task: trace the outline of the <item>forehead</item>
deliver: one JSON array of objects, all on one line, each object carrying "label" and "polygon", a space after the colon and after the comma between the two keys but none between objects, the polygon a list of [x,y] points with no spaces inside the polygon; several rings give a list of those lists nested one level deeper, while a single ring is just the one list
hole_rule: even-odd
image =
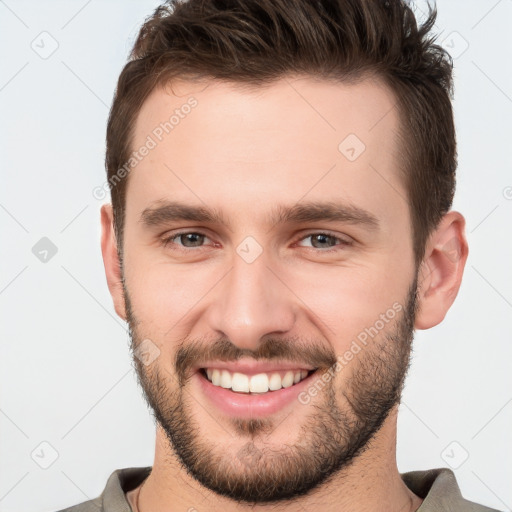
[{"label": "forehead", "polygon": [[[160,143],[162,138],[174,140],[176,146],[185,141],[190,148],[195,143],[205,149],[207,141],[190,137],[191,131],[199,129],[199,134],[223,141],[215,149],[215,156],[220,158],[229,154],[242,153],[248,149],[249,143],[242,145],[239,137],[237,147],[229,143],[236,141],[222,139],[226,135],[234,135],[233,130],[250,130],[254,133],[263,131],[262,137],[266,142],[264,147],[258,146],[258,154],[251,155],[253,159],[275,158],[276,153],[272,133],[280,132],[279,144],[283,143],[283,131],[288,132],[290,146],[283,147],[281,153],[290,148],[300,157],[301,147],[305,150],[315,147],[324,149],[329,145],[330,155],[338,156],[338,144],[348,133],[357,136],[370,152],[377,149],[373,143],[378,139],[381,144],[386,141],[393,142],[393,133],[398,127],[398,120],[395,96],[382,81],[376,78],[370,78],[353,83],[345,83],[315,79],[311,77],[293,77],[289,76],[262,86],[216,81],[204,81],[196,83],[177,80],[153,91],[145,101],[136,120],[134,132],[134,146],[139,147],[149,133]],[[298,136],[307,146],[296,144]],[[253,146],[261,140],[255,139]]]},{"label": "forehead", "polygon": [[140,213],[152,203],[172,198],[198,205],[202,203],[240,217],[257,218],[258,209],[266,219],[269,209],[279,204],[297,203],[300,199],[333,201],[340,199],[373,211],[377,217],[385,215],[391,203],[403,214],[407,212],[406,193],[399,177],[398,114],[393,93],[379,81],[367,79],[353,84],[337,83],[305,77],[286,77],[263,87],[248,87],[217,81],[194,83],[177,81],[166,87],[154,90],[143,105],[135,123],[132,150],[138,151],[145,146],[150,148],[130,171],[127,195],[127,212]]}]

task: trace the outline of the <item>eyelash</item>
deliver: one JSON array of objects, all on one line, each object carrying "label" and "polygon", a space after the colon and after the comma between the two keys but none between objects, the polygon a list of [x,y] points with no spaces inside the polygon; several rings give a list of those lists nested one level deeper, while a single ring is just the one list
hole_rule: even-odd
[{"label": "eyelash", "polygon": [[[316,232],[312,232],[303,236],[295,241],[294,244],[316,235],[321,235],[330,237],[341,243],[329,249],[320,249],[313,247],[306,247],[309,248],[321,253],[330,253],[338,251],[340,246],[345,247],[351,246],[354,242],[348,241],[338,237],[334,234],[327,231],[320,231]],[[162,241],[163,248],[167,248],[171,244],[176,245],[176,250],[184,252],[189,252],[192,250],[200,250],[205,246],[187,248],[173,242],[171,241],[182,235],[191,234],[203,236],[209,238],[206,234],[198,231],[181,231],[164,237]]]}]

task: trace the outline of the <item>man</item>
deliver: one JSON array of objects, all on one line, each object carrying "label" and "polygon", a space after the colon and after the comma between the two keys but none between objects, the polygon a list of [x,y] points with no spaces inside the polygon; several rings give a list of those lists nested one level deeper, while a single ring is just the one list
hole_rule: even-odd
[{"label": "man", "polygon": [[113,204],[101,207],[102,249],[109,288],[118,314],[129,323],[136,369],[144,395],[158,422],[154,466],[114,471],[101,497],[66,510],[119,512],[202,511],[491,511],[462,498],[453,473],[445,468],[399,474],[395,457],[397,411],[409,362],[414,329],[429,329],[442,321],[458,293],[468,252],[463,215],[450,209],[454,192],[456,151],[451,98],[451,60],[431,39],[435,10],[420,28],[407,4],[398,0],[234,0],[227,2],[193,0],[161,6],[142,28],[130,58],[120,77],[108,124],[106,165]]}]

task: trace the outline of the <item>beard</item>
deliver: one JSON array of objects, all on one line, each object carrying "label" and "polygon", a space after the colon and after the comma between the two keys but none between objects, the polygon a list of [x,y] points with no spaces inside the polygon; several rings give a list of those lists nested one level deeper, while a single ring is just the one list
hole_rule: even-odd
[{"label": "beard", "polygon": [[332,349],[299,340],[270,338],[262,341],[257,351],[241,349],[225,339],[206,344],[203,340],[178,344],[174,359],[174,374],[155,363],[145,366],[134,353],[145,337],[136,330],[140,323],[134,314],[127,289],[123,283],[133,359],[144,398],[167,438],[170,447],[187,473],[211,491],[239,502],[267,504],[301,497],[338,476],[369,448],[371,440],[379,431],[392,409],[399,403],[410,360],[417,306],[417,276],[410,287],[403,310],[358,353],[350,363],[353,372],[348,379],[342,380],[343,371],[329,380],[308,405],[301,405],[311,409],[300,428],[296,443],[273,444],[265,441],[279,425],[271,418],[232,418],[230,422],[238,441],[242,439],[244,443],[234,456],[229,453],[230,446],[216,445],[214,438],[208,439],[206,430],[189,410],[194,398],[187,387],[191,367],[201,361],[212,360],[234,361],[244,356],[270,361],[282,359],[305,363],[319,368],[313,378],[320,380],[322,372],[336,365],[336,355]]}]

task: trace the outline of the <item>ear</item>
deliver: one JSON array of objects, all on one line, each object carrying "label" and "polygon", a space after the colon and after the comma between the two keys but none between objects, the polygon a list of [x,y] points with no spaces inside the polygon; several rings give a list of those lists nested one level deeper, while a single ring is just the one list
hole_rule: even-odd
[{"label": "ear", "polygon": [[101,246],[105,271],[108,287],[113,300],[115,311],[122,319],[126,321],[126,311],[122,281],[120,262],[114,228],[113,219],[113,212],[111,204],[104,204],[101,209],[101,223],[102,227]]},{"label": "ear", "polygon": [[468,246],[465,234],[465,219],[459,212],[450,211],[442,219],[437,228],[430,236],[426,245],[424,258],[420,266],[418,278],[418,294],[419,308],[416,318],[415,329],[428,329],[440,323],[453,303],[459,290],[468,253]]}]

